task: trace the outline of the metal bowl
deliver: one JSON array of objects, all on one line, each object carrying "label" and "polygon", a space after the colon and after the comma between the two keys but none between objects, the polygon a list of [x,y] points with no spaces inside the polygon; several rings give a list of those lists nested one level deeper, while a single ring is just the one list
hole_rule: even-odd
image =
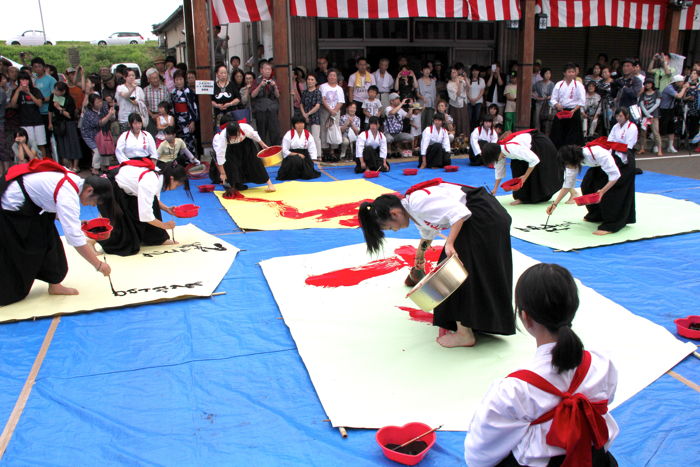
[{"label": "metal bowl", "polygon": [[412,289],[407,295],[412,301],[424,311],[431,311],[456,291],[459,287],[468,277],[468,273],[457,256],[454,255],[441,261],[434,270],[427,275],[417,284]]},{"label": "metal bowl", "polygon": [[283,159],[282,154],[282,146],[271,146],[266,149],[261,150],[257,153],[257,157],[260,158],[266,168],[267,167],[273,166],[281,163]]}]

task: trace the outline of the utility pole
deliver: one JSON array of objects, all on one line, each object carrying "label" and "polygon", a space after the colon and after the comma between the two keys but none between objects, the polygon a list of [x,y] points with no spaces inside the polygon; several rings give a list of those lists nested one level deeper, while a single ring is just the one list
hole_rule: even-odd
[{"label": "utility pole", "polygon": [[40,13],[41,22],[42,26],[42,31],[44,40],[44,44],[46,44],[47,40],[46,39],[46,34],[43,16],[43,13],[41,4],[41,0],[38,0],[39,9]]}]

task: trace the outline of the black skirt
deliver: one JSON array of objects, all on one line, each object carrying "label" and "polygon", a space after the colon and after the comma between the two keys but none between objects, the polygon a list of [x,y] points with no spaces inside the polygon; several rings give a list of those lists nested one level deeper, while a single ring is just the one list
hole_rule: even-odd
[{"label": "black skirt", "polygon": [[[628,163],[624,164],[617,154],[612,154],[621,175],[611,189],[606,192],[600,203],[586,206],[588,213],[585,217],[589,222],[601,222],[598,229],[611,232],[617,232],[626,225],[636,222],[635,193],[635,161],[633,152],[628,152]],[[587,172],[583,179],[581,186],[583,194],[588,194],[596,192],[608,183],[608,175],[599,167],[591,167]]]},{"label": "black skirt", "polygon": [[[540,161],[520,190],[513,192],[513,198],[527,204],[533,204],[548,201],[555,193],[561,189],[563,182],[563,167],[557,157],[557,150],[549,138],[536,130],[532,135],[532,151],[539,157]],[[511,159],[511,170],[514,178],[524,175],[528,168],[527,162],[515,159]]]},{"label": "black skirt", "polygon": [[299,179],[308,180],[320,177],[321,173],[315,170],[314,166],[314,162],[309,155],[308,150],[304,149],[292,148],[290,151],[302,154],[306,157],[302,158],[296,155],[290,155],[284,158],[276,178],[278,180],[295,180]]},{"label": "black skirt", "polygon": [[0,209],[0,274],[2,285],[0,296],[0,307],[20,301],[28,295],[35,280],[39,280],[52,284],[59,284],[66,278],[68,267],[64,249],[54,222],[56,216],[52,213],[29,215],[18,212]]},{"label": "black skirt", "polygon": [[[110,237],[103,241],[98,241],[105,253],[123,256],[130,256],[138,253],[142,245],[148,246],[161,245],[170,238],[169,234],[164,230],[147,223],[140,221],[138,209],[138,198],[127,194],[113,180],[114,201],[121,211],[120,215],[115,215],[107,211],[105,207],[98,205],[99,212],[104,217],[108,217],[113,227]],[[157,197],[154,197],[153,206],[153,212],[156,219],[162,220],[161,212]]]},{"label": "black skirt", "polygon": [[[257,151],[254,142],[249,138],[245,138],[240,143],[227,144],[224,167],[228,182],[230,185],[239,187],[245,183],[251,182],[258,184],[264,184],[269,180],[269,176],[261,160],[257,156]],[[210,177],[213,183],[221,183],[221,181],[216,164],[212,164],[210,170]]]},{"label": "black skirt", "polygon": [[[467,194],[467,206],[473,215],[464,223],[455,241],[454,247],[469,275],[463,284],[446,300],[435,308],[433,324],[445,329],[457,330],[457,322],[476,331],[496,334],[511,335],[515,333],[515,319],[512,302],[512,288],[513,270],[510,232],[511,218],[503,206],[483,187],[478,188],[464,187],[463,191]],[[439,260],[446,257],[444,248]]]},{"label": "black skirt", "polygon": [[[375,148],[367,145],[364,148],[362,156],[366,166],[366,170],[388,172],[390,169],[390,165],[387,160],[387,168],[384,168],[384,164],[385,160],[381,158],[379,148]],[[361,165],[360,157],[355,157],[356,166],[354,170],[356,174],[363,172]]]},{"label": "black skirt", "polygon": [[[440,143],[433,143],[428,146],[425,157],[427,168],[441,168],[451,164],[451,158],[450,153],[446,152]],[[419,155],[418,166],[419,168],[422,164],[423,160],[423,155]]]},{"label": "black skirt", "polygon": [[581,112],[580,109],[575,112],[571,118],[565,119],[560,119],[555,116],[553,120],[550,136],[552,141],[557,149],[563,146],[572,144],[580,146],[583,145],[584,141],[581,116]]},{"label": "black skirt", "polygon": [[[474,152],[474,148],[470,146],[469,151],[469,155],[470,165],[473,166],[479,166],[483,165],[483,159],[480,152],[477,156]],[[489,142],[485,140],[478,140],[478,143],[481,149],[482,146],[485,144]]]},{"label": "black skirt", "polygon": [[[592,448],[591,451],[592,462],[591,467],[618,467],[618,463],[612,454],[604,449],[598,449]],[[507,457],[500,462],[494,467],[522,467],[520,465],[511,452],[508,457]],[[566,455],[551,457],[546,467],[560,467],[566,459]]]}]

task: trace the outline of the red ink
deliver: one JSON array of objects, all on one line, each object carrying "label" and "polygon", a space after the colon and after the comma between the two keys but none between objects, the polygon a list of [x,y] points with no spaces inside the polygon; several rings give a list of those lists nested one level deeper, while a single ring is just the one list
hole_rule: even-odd
[{"label": "red ink", "polygon": [[[346,268],[314,276],[309,276],[305,281],[306,284],[319,287],[331,287],[354,286],[366,280],[391,273],[400,269],[410,267],[414,264],[416,248],[412,246],[403,246],[398,248],[394,252],[399,256],[394,256],[384,259],[372,261],[364,265],[350,268]],[[431,247],[426,252],[426,271],[430,272],[437,261],[441,252],[441,248],[437,247]]]},{"label": "red ink", "polygon": [[276,210],[278,215],[285,218],[299,220],[297,219],[314,218],[319,222],[326,222],[341,217],[349,217],[351,218],[338,221],[341,225],[349,227],[355,227],[359,226],[359,221],[357,218],[357,209],[362,202],[373,200],[369,199],[363,200],[318,209],[305,212],[301,212],[296,208],[289,205],[282,201],[271,200],[256,198],[249,198],[239,192],[234,196],[229,197],[226,199],[236,199],[242,201],[260,203],[265,203]]},{"label": "red ink", "polygon": [[426,312],[422,310],[408,307],[400,306],[396,307],[400,309],[409,313],[411,320],[432,324],[433,322],[433,314]]}]

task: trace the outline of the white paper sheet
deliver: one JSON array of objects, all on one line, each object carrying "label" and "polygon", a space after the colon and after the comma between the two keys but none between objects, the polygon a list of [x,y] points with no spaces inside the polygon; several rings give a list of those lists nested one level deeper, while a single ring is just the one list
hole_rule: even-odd
[{"label": "white paper sheet", "polygon": [[[466,431],[473,414],[492,381],[505,376],[530,360],[535,352],[535,339],[521,333],[509,337],[480,335],[474,348],[444,349],[436,343],[437,328],[425,323],[412,320],[399,306],[419,308],[405,297],[408,288],[403,285],[409,267],[347,287],[325,288],[307,285],[306,277],[344,268],[359,266],[376,259],[366,256],[364,243],[311,254],[276,258],[262,262],[261,266],[326,412],[334,426],[373,428],[419,421],[432,426],[444,425],[444,430]],[[656,379],[695,349],[692,344],[684,344],[660,326],[636,315],[579,283],[581,304],[573,327],[588,348],[608,352],[619,371],[619,384],[613,407],[622,403]],[[513,254],[515,278],[537,261],[514,250]],[[389,239],[385,248],[385,257],[392,257],[395,248],[405,245],[417,246],[418,240]]]}]

